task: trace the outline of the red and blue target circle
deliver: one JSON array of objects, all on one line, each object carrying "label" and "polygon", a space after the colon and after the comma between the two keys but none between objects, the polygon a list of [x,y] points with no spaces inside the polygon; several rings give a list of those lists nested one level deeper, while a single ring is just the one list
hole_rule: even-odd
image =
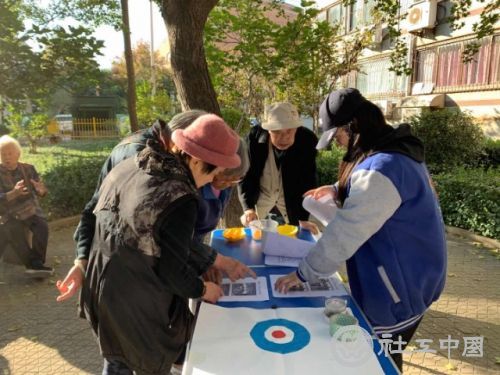
[{"label": "red and blue target circle", "polygon": [[310,334],[306,328],[300,324],[286,319],[273,319],[256,323],[250,332],[250,335],[257,346],[264,350],[276,353],[286,354],[298,351],[302,349],[310,343]]}]

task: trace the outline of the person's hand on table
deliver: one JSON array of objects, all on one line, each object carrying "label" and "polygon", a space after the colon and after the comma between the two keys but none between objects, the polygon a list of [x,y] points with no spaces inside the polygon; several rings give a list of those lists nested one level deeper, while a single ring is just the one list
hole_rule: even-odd
[{"label": "person's hand on table", "polygon": [[308,191],[303,194],[304,197],[309,196],[310,196],[316,200],[318,200],[323,197],[327,195],[331,196],[333,200],[335,200],[337,196],[337,192],[333,185],[325,185],[314,189],[312,189]]},{"label": "person's hand on table", "polygon": [[259,219],[258,218],[256,211],[253,209],[249,209],[244,212],[240,219],[242,224],[243,225],[247,227],[251,221]]},{"label": "person's hand on table", "polygon": [[238,261],[233,258],[225,256],[219,253],[216,258],[213,266],[227,275],[231,281],[235,281],[246,276],[250,276],[256,278],[256,273],[248,267],[242,263]]},{"label": "person's hand on table", "polygon": [[213,266],[212,266],[208,268],[208,269],[202,276],[203,280],[212,282],[218,285],[221,285],[222,281],[222,274],[220,270]]},{"label": "person's hand on table", "polygon": [[297,276],[296,272],[293,272],[285,276],[278,278],[275,284],[275,290],[281,293],[285,293],[285,294],[293,287],[302,285],[302,281]]},{"label": "person's hand on table", "polygon": [[204,282],[205,290],[204,295],[203,293],[202,298],[203,300],[211,303],[215,303],[223,296],[223,292],[220,286],[212,282]]},{"label": "person's hand on table", "polygon": [[56,282],[56,286],[60,293],[60,295],[55,299],[59,302],[66,300],[72,297],[81,287],[85,276],[84,271],[87,264],[87,260],[83,259],[75,261],[75,265],[71,268],[63,281],[59,280]]},{"label": "person's hand on table", "polygon": [[308,221],[299,221],[299,223],[300,227],[309,231],[313,234],[319,234],[319,232],[320,232],[318,227],[315,223]]}]

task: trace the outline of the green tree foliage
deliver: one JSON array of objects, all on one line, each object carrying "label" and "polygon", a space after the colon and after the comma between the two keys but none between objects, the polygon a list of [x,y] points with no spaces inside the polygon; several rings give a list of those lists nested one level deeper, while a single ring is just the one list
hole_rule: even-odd
[{"label": "green tree foliage", "polygon": [[245,113],[256,116],[260,115],[263,109],[263,102],[271,88],[268,84],[276,73],[276,68],[273,57],[276,53],[275,46],[275,36],[280,26],[266,15],[272,14],[278,17],[284,17],[279,4],[275,1],[220,0],[209,16],[204,32],[206,54],[212,81],[217,92],[222,105],[242,109]]},{"label": "green tree foliage", "polygon": [[[57,88],[61,87],[71,92],[85,83],[95,78],[98,73],[98,66],[94,59],[103,45],[102,41],[97,41],[91,34],[91,30],[82,26],[70,26],[64,27],[51,24],[41,17],[44,11],[28,1],[5,0],[0,3],[0,59],[0,96],[13,101],[29,98],[33,101],[44,99],[50,93]],[[32,22],[23,22],[29,16]]]},{"label": "green tree foliage", "polygon": [[137,86],[137,112],[138,122],[141,127],[149,127],[157,118],[165,119],[170,118],[173,110],[173,105],[168,93],[164,90],[159,90],[153,95],[150,81],[142,81]]},{"label": "green tree foliage", "polygon": [[[177,107],[171,98],[175,93],[175,88],[167,66],[166,58],[160,55],[158,51],[154,51],[154,66],[155,88],[153,91],[152,82],[151,57],[150,44],[140,41],[132,50],[134,68],[137,87],[137,112],[138,122],[140,126],[147,126],[158,117],[165,119],[171,117],[172,113],[176,111]],[[113,62],[111,72],[113,81],[125,91],[127,83],[127,76],[126,63],[123,56]]]},{"label": "green tree foliage", "polygon": [[446,109],[441,110],[431,111],[425,112],[418,116],[413,117],[410,122],[416,136],[418,136],[424,143],[426,155],[426,160],[433,172],[437,172],[449,170],[460,165],[476,165],[481,155],[484,144],[484,135],[472,117],[468,114],[458,110]]},{"label": "green tree foliage", "polygon": [[297,105],[300,111],[317,119],[317,104],[332,88],[339,78],[355,68],[358,54],[369,43],[369,31],[357,34],[349,38],[340,38],[337,34],[337,29],[325,22],[316,23],[317,10],[312,7],[313,2],[307,1],[302,2],[303,9],[296,8],[296,13],[286,12],[280,1],[265,1],[221,0],[218,5],[211,13],[205,29],[205,36],[210,73],[222,104],[242,109],[247,115],[258,117],[262,114],[265,101],[287,100]]},{"label": "green tree foliage", "polygon": [[296,18],[279,29],[276,38],[276,49],[275,64],[279,67],[276,82],[281,97],[297,105],[300,112],[313,118],[315,130],[318,123],[318,103],[332,90],[342,77],[357,68],[357,60],[360,53],[371,42],[371,29],[348,36],[340,36],[338,27],[325,22],[316,22],[317,9],[311,7],[312,3],[303,1],[304,10],[298,13]]},{"label": "green tree foliage", "polygon": [[8,109],[13,113],[8,119],[10,133],[13,137],[25,139],[29,142],[29,153],[37,153],[37,145],[41,138],[47,134],[47,126],[49,122],[49,118],[46,114],[42,113],[33,114],[29,116],[25,116],[19,111],[17,111],[12,107]]}]

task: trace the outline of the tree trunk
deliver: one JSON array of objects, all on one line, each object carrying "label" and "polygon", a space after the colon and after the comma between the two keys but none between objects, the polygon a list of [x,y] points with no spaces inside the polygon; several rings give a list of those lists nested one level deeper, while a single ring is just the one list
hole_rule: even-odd
[{"label": "tree trunk", "polygon": [[131,132],[135,132],[139,129],[136,110],[136,95],[135,74],[133,62],[132,49],[130,35],[130,28],[128,6],[128,0],[121,0],[122,22],[122,29],[124,40],[124,45],[125,57],[127,72],[127,82],[128,86],[127,91],[127,101]]},{"label": "tree trunk", "polygon": [[[218,0],[163,0],[161,6],[162,15],[166,25],[169,40],[170,54],[169,58],[178,97],[184,110],[193,109],[201,109],[216,114],[221,115],[220,109],[215,91],[211,82],[206,61],[203,42],[204,27],[209,13],[217,5]],[[239,218],[243,212],[237,197],[236,187],[232,193],[230,200],[226,209],[222,223],[223,227],[241,226]]]},{"label": "tree trunk", "polygon": [[231,195],[225,210],[224,215],[222,222],[223,227],[227,228],[232,227],[241,227],[242,225],[240,218],[243,214],[243,210],[240,202],[239,201],[237,189],[235,186],[232,190]]},{"label": "tree trunk", "polygon": [[220,115],[220,109],[215,91],[211,82],[206,61],[203,42],[203,36],[204,28],[208,15],[219,0],[164,0],[161,4],[162,15],[166,25],[169,40],[170,54],[169,58],[171,67],[173,71],[173,77],[179,99],[183,110],[194,109],[200,109]]}]

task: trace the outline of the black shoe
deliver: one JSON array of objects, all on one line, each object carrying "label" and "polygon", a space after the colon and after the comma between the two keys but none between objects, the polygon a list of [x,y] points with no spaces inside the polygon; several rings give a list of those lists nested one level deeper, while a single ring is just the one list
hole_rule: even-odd
[{"label": "black shoe", "polygon": [[30,275],[31,276],[38,277],[49,276],[53,275],[54,271],[54,269],[49,267],[44,266],[40,261],[36,262],[33,262],[31,266],[25,270],[25,273]]}]

